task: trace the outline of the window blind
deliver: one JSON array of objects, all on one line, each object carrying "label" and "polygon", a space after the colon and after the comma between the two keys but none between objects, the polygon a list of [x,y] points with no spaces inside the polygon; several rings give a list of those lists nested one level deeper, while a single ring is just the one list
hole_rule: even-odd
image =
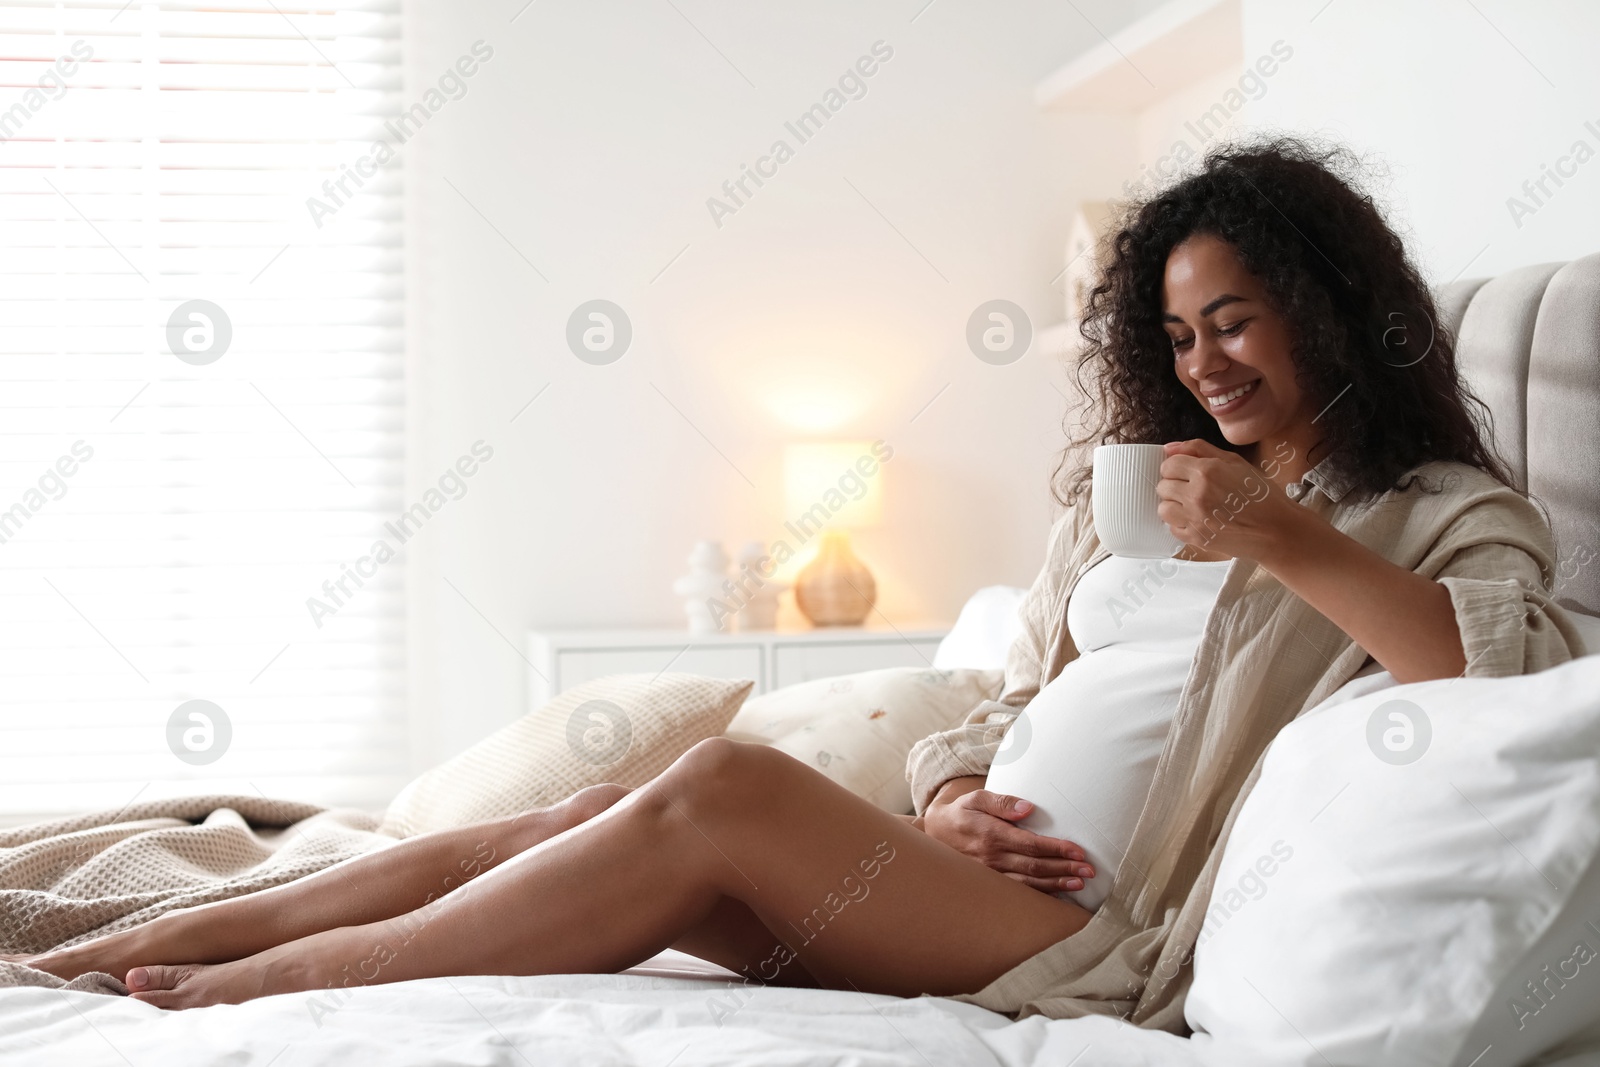
[{"label": "window blind", "polygon": [[308,609],[372,544],[403,499],[402,178],[399,158],[346,187],[334,216],[314,217],[307,203],[370,151],[402,104],[399,0],[300,5],[262,0],[151,3],[73,2],[0,3],[0,440],[0,814],[12,816],[116,807],[171,793],[226,791],[340,804],[379,805],[407,773],[403,686],[403,558],[345,585],[338,613],[318,619]]}]

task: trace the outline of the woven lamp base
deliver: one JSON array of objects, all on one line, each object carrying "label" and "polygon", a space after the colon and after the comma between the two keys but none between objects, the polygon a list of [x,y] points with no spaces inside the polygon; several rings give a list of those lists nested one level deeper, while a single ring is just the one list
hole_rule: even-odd
[{"label": "woven lamp base", "polygon": [[816,626],[847,626],[860,624],[872,610],[876,597],[875,581],[867,568],[852,551],[847,535],[840,531],[826,531],[817,555],[799,574],[794,585],[796,603],[802,613]]}]

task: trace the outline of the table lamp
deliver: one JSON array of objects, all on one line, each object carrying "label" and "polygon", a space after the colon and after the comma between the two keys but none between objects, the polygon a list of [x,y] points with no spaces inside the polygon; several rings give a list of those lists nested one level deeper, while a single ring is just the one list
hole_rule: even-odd
[{"label": "table lamp", "polygon": [[871,611],[876,599],[875,581],[865,564],[852,552],[847,529],[877,525],[881,519],[882,471],[871,442],[833,442],[792,445],[784,451],[785,489],[790,532],[804,541],[820,536],[817,554],[798,574],[793,585],[799,610],[816,626],[859,625]]}]

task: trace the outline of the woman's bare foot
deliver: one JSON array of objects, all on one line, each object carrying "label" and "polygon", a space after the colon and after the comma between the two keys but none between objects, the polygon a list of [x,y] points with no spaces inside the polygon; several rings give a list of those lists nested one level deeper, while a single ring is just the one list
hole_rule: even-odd
[{"label": "woman's bare foot", "polygon": [[259,995],[258,982],[251,982],[240,972],[240,963],[210,965],[156,965],[129,969],[124,979],[132,998],[165,1009],[174,1010],[223,1003],[240,1003]]},{"label": "woman's bare foot", "polygon": [[15,962],[69,981],[84,974],[100,972],[116,975],[124,973],[133,960],[150,957],[143,954],[142,944],[143,938],[135,937],[136,929],[108,935],[68,948],[34,954],[8,955],[0,957],[8,962]]},{"label": "woman's bare foot", "polygon": [[312,988],[290,954],[280,949],[270,949],[251,957],[228,963],[207,965],[197,964],[152,965],[130,968],[124,979],[132,998],[163,1009],[174,1010],[218,1004],[235,1004],[260,997]]},{"label": "woman's bare foot", "polygon": [[236,969],[236,964],[200,965],[157,965],[130,969],[124,979],[132,998],[165,1009],[181,1009],[221,1003],[239,1003],[258,995],[247,988],[238,988],[238,975],[228,973]]}]

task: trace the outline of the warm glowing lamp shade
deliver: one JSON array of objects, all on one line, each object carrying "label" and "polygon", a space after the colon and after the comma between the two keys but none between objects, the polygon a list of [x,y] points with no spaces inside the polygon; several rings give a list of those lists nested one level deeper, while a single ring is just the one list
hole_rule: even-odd
[{"label": "warm glowing lamp shade", "polygon": [[857,625],[865,619],[876,601],[875,581],[866,566],[853,554],[846,529],[878,524],[882,509],[882,469],[872,442],[831,442],[789,446],[784,457],[787,513],[791,532],[807,539],[821,537],[816,557],[797,575],[794,588],[797,606],[817,626]]}]

